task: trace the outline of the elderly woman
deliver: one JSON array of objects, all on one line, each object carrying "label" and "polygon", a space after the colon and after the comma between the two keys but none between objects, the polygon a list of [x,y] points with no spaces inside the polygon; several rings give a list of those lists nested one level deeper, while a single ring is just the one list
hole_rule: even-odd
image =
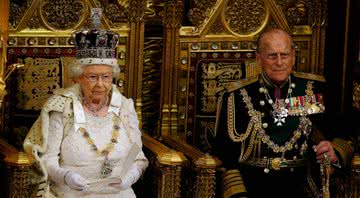
[{"label": "elderly woman", "polygon": [[[25,151],[33,154],[46,182],[39,187],[38,195],[43,194],[47,197],[54,195],[60,197],[136,197],[131,186],[137,181],[147,166],[148,162],[142,151],[141,133],[139,129],[137,115],[135,111],[133,101],[124,97],[112,83],[113,77],[119,74],[119,70],[115,56],[115,50],[118,40],[118,35],[110,31],[94,29],[77,32],[75,39],[77,50],[77,59],[71,69],[72,75],[76,84],[68,88],[55,91],[54,95],[45,103],[40,116],[31,129],[24,143]],[[93,16],[98,16],[96,11]]]}]

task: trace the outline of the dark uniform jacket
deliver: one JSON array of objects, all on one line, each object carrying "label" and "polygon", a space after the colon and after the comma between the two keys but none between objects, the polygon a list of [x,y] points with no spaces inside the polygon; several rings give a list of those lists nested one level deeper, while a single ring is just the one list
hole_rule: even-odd
[{"label": "dark uniform jacket", "polygon": [[[236,89],[229,88],[220,98],[217,117],[217,126],[214,150],[214,154],[222,160],[224,168],[228,171],[224,172],[224,197],[253,197],[257,198],[264,197],[307,197],[313,194],[321,194],[317,187],[320,176],[309,173],[320,169],[312,146],[317,144],[326,138],[321,131],[331,129],[331,123],[326,123],[327,117],[325,113],[325,96],[323,92],[324,84],[292,76],[282,87],[277,88],[261,74],[259,79],[243,87]],[[351,155],[351,147],[346,142],[335,138],[333,145],[343,165]]]}]

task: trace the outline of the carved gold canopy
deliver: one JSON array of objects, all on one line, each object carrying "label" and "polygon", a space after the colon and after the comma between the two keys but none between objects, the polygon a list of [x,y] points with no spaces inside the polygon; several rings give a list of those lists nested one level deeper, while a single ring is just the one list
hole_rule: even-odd
[{"label": "carved gold canopy", "polygon": [[[179,101],[185,101],[178,103],[178,128],[185,132],[179,135],[190,142],[208,145],[207,138],[212,134],[214,127],[215,112],[218,95],[227,83],[247,79],[258,75],[260,71],[255,59],[256,41],[260,33],[269,28],[280,28],[288,32],[293,36],[296,50],[296,60],[295,71],[313,74],[314,78],[323,79],[324,69],[324,50],[326,34],[327,16],[327,2],[316,0],[297,0],[293,1],[279,0],[198,0],[192,2],[187,16],[191,25],[178,27],[179,34],[171,39],[178,39],[179,58],[174,64],[178,64],[179,72],[178,90],[176,94]],[[173,16],[169,14],[168,18]]]}]

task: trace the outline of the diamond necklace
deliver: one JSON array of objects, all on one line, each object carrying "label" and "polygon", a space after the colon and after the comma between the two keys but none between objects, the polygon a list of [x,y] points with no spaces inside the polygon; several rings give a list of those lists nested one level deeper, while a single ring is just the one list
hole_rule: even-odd
[{"label": "diamond necklace", "polygon": [[[295,88],[295,84],[293,83],[291,83],[291,79],[290,75],[288,79],[289,83],[289,86],[286,98],[285,100],[277,98],[275,98],[275,102],[272,100],[268,90],[265,86],[263,82],[261,82],[261,86],[259,90],[260,93],[264,93],[266,99],[273,109],[272,114],[274,119],[274,123],[278,126],[282,126],[286,121],[286,119],[288,115],[288,110],[286,107],[290,100],[288,99],[292,97],[292,88]],[[261,107],[265,105],[265,103],[262,99],[260,102]]]},{"label": "diamond necklace", "polygon": [[103,100],[101,104],[96,106],[92,105],[89,103],[88,102],[85,98],[82,99],[83,103],[84,106],[95,116],[96,116],[98,112],[106,106],[108,102],[108,95],[105,100]]}]

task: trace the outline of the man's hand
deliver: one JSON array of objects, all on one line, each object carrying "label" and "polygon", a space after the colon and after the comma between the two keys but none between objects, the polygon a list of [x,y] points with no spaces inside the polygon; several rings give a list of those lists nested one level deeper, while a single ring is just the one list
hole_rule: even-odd
[{"label": "man's hand", "polygon": [[331,163],[336,163],[338,161],[338,157],[337,157],[335,152],[330,142],[328,141],[321,141],[318,145],[314,146],[313,147],[315,154],[316,152],[316,157],[319,162],[322,162],[324,158],[324,154],[326,154],[330,160]]}]

